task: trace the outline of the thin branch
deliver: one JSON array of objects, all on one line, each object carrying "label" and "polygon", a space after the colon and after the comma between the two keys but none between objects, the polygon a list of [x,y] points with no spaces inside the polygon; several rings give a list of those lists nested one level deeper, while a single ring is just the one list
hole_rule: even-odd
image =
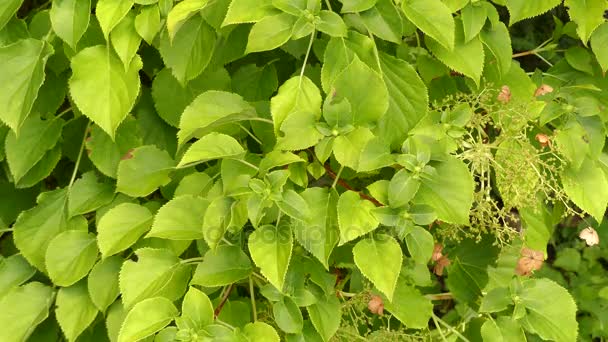
[{"label": "thin branch", "polygon": [[234,287],[234,284],[230,284],[229,286],[224,293],[219,304],[215,310],[214,311],[214,318],[217,319],[231,292]]},{"label": "thin branch", "polygon": [[257,320],[257,311],[255,299],[254,288],[253,279],[251,275],[249,277],[249,286],[252,309],[253,317],[253,322],[256,322]]},{"label": "thin branch", "polygon": [[331,168],[329,165],[325,164],[324,167],[329,176],[334,180],[338,179],[338,180],[337,184],[348,190],[350,190],[358,193],[360,197],[373,203],[379,207],[384,205],[374,198],[362,192],[356,190],[352,187],[346,182],[342,179],[339,179],[338,178],[336,174]]}]

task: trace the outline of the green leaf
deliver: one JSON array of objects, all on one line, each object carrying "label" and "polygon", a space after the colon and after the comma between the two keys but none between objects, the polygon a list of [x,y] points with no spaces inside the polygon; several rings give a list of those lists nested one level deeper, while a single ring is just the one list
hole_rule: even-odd
[{"label": "green leaf", "polygon": [[605,48],[608,43],[608,23],[604,23],[595,30],[591,36],[590,41],[592,50],[595,55],[597,60],[600,65],[604,74],[608,69],[608,52]]},{"label": "green leaf", "polygon": [[[0,105],[3,109],[0,113],[0,120],[17,133],[29,114],[45,78],[44,68],[47,60],[53,52],[53,48],[44,42],[30,38],[20,40],[13,44],[0,48],[0,58],[3,62],[0,66],[0,83],[4,86],[0,94]],[[2,5],[0,5],[0,27],[4,26],[2,21],[3,17]],[[15,4],[14,0],[9,0],[10,4],[4,3],[8,5]]]},{"label": "green leaf", "polygon": [[149,230],[152,224],[153,217],[149,210],[145,207],[134,203],[123,203],[114,207],[108,211],[102,216],[97,225],[98,241],[99,248],[103,257],[105,258],[125,250],[131,246],[144,234]]},{"label": "green leaf", "polygon": [[493,341],[521,341],[526,340],[526,336],[519,322],[508,317],[501,316],[494,320],[489,320],[484,323],[481,328],[481,335],[484,340]]},{"label": "green leaf", "polygon": [[317,144],[323,137],[316,127],[316,121],[317,117],[314,113],[306,111],[297,111],[288,115],[286,119],[282,122],[281,129],[282,134],[277,139],[276,149],[289,150],[293,151],[298,150],[303,150]]},{"label": "green leaf", "polygon": [[402,8],[407,18],[417,27],[429,37],[438,42],[441,46],[449,51],[454,50],[455,24],[450,9],[440,0],[406,0],[402,2]]},{"label": "green leaf", "polygon": [[272,0],[232,0],[229,7],[224,20],[221,26],[226,26],[234,24],[257,22],[270,15],[281,13],[272,4]]},{"label": "green leaf", "polygon": [[511,26],[515,23],[522,20],[537,16],[544,13],[557,6],[561,3],[561,0],[540,0],[536,1],[520,0],[506,0],[506,6],[508,10],[510,15],[509,26]]},{"label": "green leaf", "polygon": [[455,27],[455,41],[452,49],[448,50],[436,41],[432,39],[426,39],[425,41],[429,49],[438,59],[449,67],[473,79],[478,87],[484,66],[484,52],[482,43],[478,37],[474,38],[468,42],[465,43],[462,22],[457,19]]},{"label": "green leaf", "polygon": [[188,195],[184,195],[173,199],[160,208],[155,217],[154,222],[150,231],[146,237],[155,237],[172,240],[195,240],[203,238],[203,223],[206,210],[209,204],[208,200],[198,196]]},{"label": "green leaf", "polygon": [[529,197],[535,193],[537,183],[539,179],[535,169],[537,169],[539,160],[533,158],[537,154],[536,148],[526,141],[522,142],[514,140],[506,140],[499,145],[495,155],[495,160],[498,165],[513,165],[515,169],[507,174],[499,169],[496,172],[495,180],[497,189],[498,189],[506,207],[510,208],[519,204],[529,202]]},{"label": "green leaf", "polygon": [[249,53],[272,50],[282,45],[288,41],[292,34],[293,27],[296,22],[297,18],[287,13],[282,13],[275,15],[265,17],[254,25],[249,33],[247,46],[245,52]]},{"label": "green leaf", "polygon": [[167,31],[168,31],[170,40],[173,40],[176,34],[188,19],[194,15],[195,15],[206,6],[210,2],[207,0],[186,0],[176,4],[167,15]]},{"label": "green leaf", "polygon": [[56,300],[56,305],[55,314],[60,327],[68,341],[75,341],[83,332],[88,327],[92,324],[99,312],[91,300],[88,293],[86,281],[81,281],[71,286],[59,289]]},{"label": "green leaf", "polygon": [[260,162],[259,167],[259,171],[260,175],[264,175],[273,168],[299,162],[304,162],[306,161],[293,153],[284,151],[275,150],[266,154]]},{"label": "green leaf", "polygon": [[[370,125],[375,123],[382,117],[389,107],[389,95],[386,87],[380,76],[357,57],[351,62],[346,68],[335,80],[333,84],[333,91],[342,97],[346,98],[351,104],[353,120],[352,124],[356,126],[363,125]],[[361,96],[364,92],[367,96]]]},{"label": "green leaf", "polygon": [[68,44],[72,49],[76,50],[77,44],[87,30],[89,23],[91,8],[91,0],[53,0],[52,6],[49,14],[53,30],[55,34]]},{"label": "green leaf", "polygon": [[111,31],[112,31],[127,14],[133,6],[133,0],[98,0],[95,11],[98,20],[103,34],[107,42]]},{"label": "green leaf", "polygon": [[379,0],[341,0],[339,1],[343,3],[341,12],[343,13],[356,12],[361,12],[369,9],[373,7],[378,1]]},{"label": "green leaf", "polygon": [[565,0],[564,6],[568,7],[568,14],[571,20],[576,23],[576,30],[579,36],[585,45],[594,31],[602,24],[605,22],[603,15],[607,7],[605,1],[599,0]]},{"label": "green leaf", "polygon": [[338,197],[336,193],[325,188],[314,187],[308,188],[300,194],[308,204],[311,211],[311,215],[309,220],[305,222],[297,220],[292,221],[292,226],[296,238],[304,248],[312,254],[328,269],[328,260],[331,252],[339,239],[339,234],[336,209]]},{"label": "green leaf", "polygon": [[302,330],[303,326],[303,319],[302,314],[299,308],[293,300],[289,297],[283,297],[280,301],[273,303],[272,308],[274,318],[275,322],[279,328],[285,332],[290,333],[298,333]]},{"label": "green leaf", "polygon": [[268,64],[262,67],[259,67],[254,64],[248,64],[239,68],[233,75],[233,83],[232,85],[235,92],[243,96],[248,101],[264,101],[271,97],[277,89],[278,85],[278,81],[277,70],[274,64]]},{"label": "green leaf", "polygon": [[375,6],[366,11],[360,13],[360,17],[367,28],[375,35],[382,39],[399,44],[401,41],[403,34],[403,21],[399,9],[389,0],[378,0]]},{"label": "green leaf", "polygon": [[496,25],[488,26],[481,30],[479,37],[482,42],[492,54],[496,60],[501,76],[505,76],[510,69],[512,61],[512,52],[510,35],[508,29],[504,23],[501,22]]},{"label": "green leaf", "polygon": [[487,18],[486,7],[482,4],[470,3],[462,9],[461,14],[461,18],[463,26],[464,36],[464,43],[468,42],[472,39],[479,34],[485,23]]},{"label": "green leaf", "polygon": [[234,202],[231,198],[221,196],[216,198],[211,202],[206,211],[203,226],[204,239],[212,250],[216,248],[223,237],[231,219],[231,209]]},{"label": "green leaf", "polygon": [[279,89],[277,94],[271,100],[271,110],[275,131],[275,135],[279,136],[279,131],[285,119],[292,113],[298,111],[312,112],[317,119],[321,117],[321,108],[322,100],[320,91],[314,83],[306,76],[300,77],[293,77],[286,81]]},{"label": "green leaf", "polygon": [[118,337],[118,342],[128,342],[140,340],[153,334],[159,331],[175,319],[178,314],[178,310],[169,299],[161,297],[155,297],[147,299],[136,304],[130,312],[126,315]]},{"label": "green leaf", "polygon": [[0,46],[7,46],[12,44],[22,39],[26,39],[30,37],[25,21],[14,16],[15,17],[10,18],[6,25],[4,29],[0,29]]},{"label": "green leaf", "polygon": [[586,73],[592,76],[594,72],[591,64],[592,60],[592,56],[588,50],[578,46],[574,46],[567,49],[565,55],[567,62],[575,69]]},{"label": "green leaf", "polygon": [[142,67],[142,60],[136,56],[131,62],[126,72],[120,59],[107,46],[94,46],[81,51],[71,59],[72,75],[69,81],[69,87],[71,95],[75,103],[82,112],[105,131],[114,140],[116,130],[132,109],[139,92],[140,84],[138,72]]},{"label": "green leaf", "polygon": [[[152,95],[154,100],[154,104],[161,118],[174,127],[178,127],[185,108],[192,103],[195,98],[202,93],[207,90],[213,89],[218,90],[229,90],[231,86],[231,79],[226,70],[222,68],[213,71],[208,69],[198,77],[190,81],[183,87],[168,68],[164,68],[155,76],[152,86]],[[196,116],[199,120],[203,119],[212,113],[206,115]],[[182,143],[190,138],[183,138],[180,134],[180,142]]]},{"label": "green leaf", "polygon": [[179,126],[180,130],[178,136],[180,145],[182,145],[194,136],[201,136],[210,132],[226,124],[245,120],[256,117],[256,110],[250,104],[237,94],[223,91],[216,91],[210,90],[199,95],[184,109]]},{"label": "green leaf", "polygon": [[417,179],[406,170],[402,169],[394,175],[389,184],[388,191],[388,200],[391,207],[396,208],[402,207],[406,205],[414,198],[420,187],[420,180]]},{"label": "green leaf", "polygon": [[372,214],[372,210],[376,207],[371,202],[361,198],[357,192],[351,191],[346,191],[339,198],[337,206],[337,211],[340,233],[340,239],[339,244],[342,245],[347,242],[351,241],[372,231],[377,228],[379,223],[377,219]]},{"label": "green leaf", "polygon": [[127,72],[133,58],[136,54],[139,48],[141,42],[141,38],[135,28],[135,16],[134,12],[129,12],[114,29],[110,34],[110,38],[112,45],[118,56],[124,65]]},{"label": "green leaf", "polygon": [[244,155],[245,151],[238,141],[232,137],[224,134],[214,132],[206,135],[190,146],[183,156],[177,167],[187,167],[191,166],[215,159],[230,158],[237,158],[240,156]]},{"label": "green leaf", "polygon": [[67,229],[67,215],[65,208],[67,200],[65,189],[62,189],[44,193],[39,196],[37,206],[21,213],[13,227],[13,236],[15,244],[23,256],[27,259],[30,264],[43,271],[45,270],[45,253],[51,240],[60,233]]},{"label": "green leaf", "polygon": [[114,197],[114,190],[111,184],[98,182],[96,175],[92,172],[89,172],[82,175],[81,178],[74,182],[69,194],[68,203],[68,211],[69,217],[73,217],[79,215],[88,213],[96,210],[112,201]]},{"label": "green leaf", "polygon": [[123,262],[123,258],[119,256],[112,256],[99,261],[92,269],[88,276],[87,282],[88,286],[88,293],[93,303],[100,311],[104,312],[116,299],[120,295],[119,284],[119,275]]},{"label": "green leaf", "polygon": [[8,0],[3,2],[0,6],[0,30],[2,30],[13,17],[16,13],[22,4],[24,0]]},{"label": "green leaf", "polygon": [[191,284],[196,285],[201,285],[206,287],[221,286],[230,284],[247,277],[251,274],[252,270],[251,262],[248,256],[243,252],[239,246],[222,245],[213,250],[209,250],[205,255],[202,263],[199,264],[192,279]]},{"label": "green leaf", "polygon": [[137,148],[129,152],[122,159],[118,166],[117,179],[117,192],[121,192],[134,197],[144,197],[152,193],[159,187],[168,184],[171,180],[169,176],[175,166],[175,162],[166,151],[158,149],[156,146],[146,145]]},{"label": "green leaf", "polygon": [[280,340],[279,336],[273,327],[263,322],[257,321],[259,322],[248,323],[243,329],[243,333],[249,340],[254,341],[258,341],[279,342]]},{"label": "green leaf", "polygon": [[196,78],[205,70],[210,61],[214,51],[216,40],[216,34],[214,29],[206,23],[201,15],[194,15],[185,22],[172,40],[165,33],[161,34],[159,51],[166,66],[170,68],[176,79],[184,86],[187,82]]},{"label": "green leaf", "polygon": [[214,321],[214,309],[212,303],[205,293],[193,287],[190,287],[184,298],[182,305],[182,317],[187,319],[192,323],[192,327],[196,329],[200,329],[213,323]]},{"label": "green leaf", "polygon": [[46,266],[49,276],[54,284],[61,286],[70,286],[86,276],[94,265],[97,259],[98,251],[94,234],[85,231],[73,230],[69,230],[58,235],[50,242],[46,251]]},{"label": "green leaf", "polygon": [[171,251],[164,249],[140,248],[135,253],[138,257],[137,262],[130,260],[124,262],[120,272],[119,281],[119,285],[123,303],[128,308],[148,298],[158,296],[162,296],[174,300],[180,297],[184,293],[187,282],[187,278],[182,285],[183,273],[186,271],[189,278],[190,270],[189,266],[180,264],[180,259]]},{"label": "green leaf", "polygon": [[419,290],[407,283],[403,277],[399,277],[394,296],[392,301],[385,300],[384,303],[385,308],[408,328],[413,329],[422,329],[427,328],[429,320],[433,314],[433,305],[430,299],[421,294]]},{"label": "green leaf", "polygon": [[563,187],[566,193],[575,204],[587,212],[598,221],[602,221],[608,202],[608,180],[605,171],[594,161],[586,157],[578,170],[572,167],[568,167],[562,172],[561,177],[563,183]]},{"label": "green leaf", "polygon": [[347,37],[347,27],[343,20],[337,13],[331,11],[323,10],[319,14],[319,20],[316,27],[319,31],[327,34],[333,37]]},{"label": "green leaf", "polygon": [[443,162],[439,162],[435,167],[437,174],[430,179],[424,179],[413,201],[415,203],[426,204],[434,208],[439,219],[443,221],[458,224],[467,224],[469,221],[469,212],[473,202],[473,196],[474,186],[472,177],[466,165],[460,160],[454,158],[450,158]]},{"label": "green leaf", "polygon": [[154,39],[159,32],[161,28],[161,23],[160,12],[158,6],[146,6],[141,8],[140,11],[135,18],[134,24],[136,32],[149,44],[153,44]]},{"label": "green leaf", "polygon": [[577,306],[568,291],[551,280],[543,278],[544,279],[531,279],[524,282],[522,287],[516,295],[520,298],[520,302],[526,309],[526,314],[522,320],[523,326],[529,331],[535,333],[545,340],[552,340],[560,342],[575,341],[578,335],[578,325],[576,319]]},{"label": "green leaf", "polygon": [[414,226],[411,230],[405,237],[405,242],[406,240],[408,250],[413,259],[418,263],[427,264],[431,258],[433,253],[434,243],[434,239],[432,234],[427,230],[422,227],[418,226]]},{"label": "green leaf", "polygon": [[290,261],[293,245],[293,239],[291,227],[287,220],[287,224],[281,223],[276,226],[266,225],[258,228],[249,236],[248,245],[251,257],[255,263],[261,270],[261,272],[277,289],[282,290],[285,278]]},{"label": "green leaf", "polygon": [[379,235],[379,236],[362,240],[357,243],[353,249],[354,261],[361,273],[373,283],[376,288],[386,295],[389,300],[392,300],[395,289],[401,268],[403,254],[401,248],[395,239],[387,235]]},{"label": "green leaf", "polygon": [[116,178],[117,174],[118,166],[122,158],[133,149],[141,145],[142,141],[140,137],[132,133],[137,132],[137,122],[132,118],[128,117],[119,127],[116,133],[115,141],[97,125],[93,125],[90,132],[90,137],[86,139],[86,147],[88,156],[98,170],[104,174],[112,178]]},{"label": "green leaf", "polygon": [[347,134],[336,137],[333,146],[333,150],[335,158],[341,165],[346,166],[354,170],[359,170],[360,161],[362,152],[367,144],[374,139],[374,135],[368,128],[360,127]]},{"label": "green leaf", "polygon": [[323,341],[329,341],[335,334],[340,326],[342,314],[341,309],[341,304],[336,296],[330,295],[312,305],[307,307],[308,314],[313,325],[319,334],[323,339]]},{"label": "green leaf", "polygon": [[20,285],[30,279],[36,272],[35,268],[30,265],[24,257],[18,254],[15,254],[8,257],[4,257],[0,256],[0,298],[7,294],[11,289]]},{"label": "green leaf", "polygon": [[51,287],[42,284],[38,282],[31,282],[27,284],[13,289],[6,295],[0,299],[0,323],[3,327],[0,331],[0,340],[5,341],[26,341],[36,327],[48,317],[49,309],[52,304],[54,296],[54,292]]},{"label": "green leaf", "polygon": [[36,164],[42,160],[46,152],[52,149],[57,143],[61,135],[64,121],[60,119],[52,119],[42,120],[37,117],[29,117],[23,124],[18,136],[14,131],[9,132],[5,140],[6,158],[15,182],[19,182]]},{"label": "green leaf", "polygon": [[61,158],[61,146],[55,144],[55,147],[49,151],[47,151],[41,159],[17,182],[16,187],[20,188],[24,188],[31,187],[49,176]]}]

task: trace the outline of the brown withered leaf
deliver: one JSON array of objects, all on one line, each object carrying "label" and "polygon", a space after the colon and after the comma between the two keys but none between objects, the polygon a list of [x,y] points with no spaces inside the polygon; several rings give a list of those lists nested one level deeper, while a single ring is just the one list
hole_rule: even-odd
[{"label": "brown withered leaf", "polygon": [[599,244],[599,236],[596,230],[591,227],[588,227],[584,229],[579,233],[579,238],[580,238],[585,241],[588,246],[593,246]]},{"label": "brown withered leaf", "polygon": [[516,272],[518,275],[525,276],[532,274],[532,272],[538,270],[542,267],[544,260],[544,252],[524,247],[521,252],[521,256],[517,264],[516,268]]},{"label": "brown withered leaf", "polygon": [[436,243],[434,246],[433,252],[432,255],[432,261],[436,262],[443,256],[442,252],[443,246],[442,244]]},{"label": "brown withered leaf", "polygon": [[384,306],[383,301],[381,297],[376,295],[372,295],[371,298],[368,303],[368,308],[373,314],[382,315],[383,315]]},{"label": "brown withered leaf", "polygon": [[438,276],[442,276],[445,267],[450,265],[452,263],[451,262],[446,254],[438,259],[433,269],[433,272]]},{"label": "brown withered leaf", "polygon": [[541,86],[537,88],[534,94],[535,97],[541,96],[549,93],[553,92],[554,89],[550,86],[545,84],[542,84]]},{"label": "brown withered leaf", "polygon": [[509,103],[511,99],[511,93],[510,89],[507,85],[503,85],[497,97],[497,100],[503,103]]}]

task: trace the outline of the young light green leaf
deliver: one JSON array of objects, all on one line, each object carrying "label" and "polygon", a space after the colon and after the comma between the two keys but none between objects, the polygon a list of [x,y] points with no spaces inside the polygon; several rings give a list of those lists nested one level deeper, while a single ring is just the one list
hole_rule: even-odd
[{"label": "young light green leaf", "polygon": [[274,318],[277,325],[280,329],[287,333],[298,333],[302,330],[303,326],[303,319],[302,314],[300,310],[292,298],[288,297],[283,297],[280,301],[273,303],[272,307],[273,313]]},{"label": "young light green leaf", "polygon": [[166,326],[178,316],[178,310],[169,299],[161,297],[155,297],[147,299],[136,304],[133,308],[126,316],[118,336],[118,342],[128,342],[137,341],[154,334]]},{"label": "young light green leaf", "polygon": [[89,23],[91,8],[91,0],[53,0],[49,14],[53,30],[55,34],[68,44],[72,49],[76,50],[76,46],[79,41],[87,30]]},{"label": "young light green leaf", "polygon": [[537,16],[546,12],[560,4],[562,0],[540,0],[536,1],[520,0],[506,0],[506,6],[508,10],[510,15],[509,26],[511,26],[515,23],[522,20]]},{"label": "young light green leaf", "polygon": [[166,33],[161,34],[160,45],[159,51],[167,67],[171,69],[174,76],[184,87],[188,81],[194,79],[202,73],[209,63],[214,52],[216,40],[216,34],[214,29],[204,21],[203,17],[197,14],[188,19],[181,27],[172,40],[169,37]]},{"label": "young light green leaf", "polygon": [[388,193],[388,200],[391,207],[396,208],[402,207],[409,203],[414,198],[420,187],[421,182],[405,169],[402,169],[394,175],[389,184]]},{"label": "young light green leaf", "polygon": [[127,153],[122,159],[118,166],[117,179],[117,192],[121,192],[134,197],[144,197],[150,194],[160,187],[170,182],[169,176],[176,164],[167,151],[161,150],[152,145],[145,145],[137,148]]},{"label": "young light green leaf", "polygon": [[362,12],[371,8],[379,1],[377,0],[339,0],[343,3],[341,12],[344,13]]},{"label": "young light green leaf", "polygon": [[161,20],[159,7],[154,5],[152,6],[146,6],[141,8],[139,13],[135,18],[134,26],[136,31],[142,39],[143,38],[148,44],[152,45],[155,38],[161,28]]},{"label": "young light green leaf", "polygon": [[258,322],[248,323],[243,329],[243,333],[249,340],[254,341],[258,341],[279,342],[280,340],[279,336],[273,327],[268,324],[263,322],[257,321]]},{"label": "young light green leaf", "polygon": [[394,296],[392,301],[386,300],[384,303],[385,308],[408,328],[413,329],[423,329],[428,326],[428,322],[433,314],[433,305],[430,299],[421,294],[419,290],[411,286],[405,281],[404,277],[400,277],[398,281]]},{"label": "young light green leaf", "polygon": [[37,117],[29,117],[24,121],[18,136],[14,131],[9,132],[5,140],[6,159],[14,181],[18,182],[44,157],[45,153],[55,147],[61,135],[64,121],[60,119],[52,119],[42,120]]},{"label": "young light green leaf", "polygon": [[572,167],[568,167],[562,172],[561,177],[564,189],[566,193],[575,204],[588,213],[597,220],[602,220],[608,204],[608,180],[606,176],[606,172],[594,161],[587,156],[580,167],[576,169]]},{"label": "young light green leaf", "polygon": [[450,9],[440,0],[406,0],[402,2],[402,8],[407,18],[423,32],[428,36],[432,38],[436,41],[444,48],[450,51],[454,48],[455,26]]},{"label": "young light green leaf", "polygon": [[431,258],[433,253],[434,243],[434,239],[432,234],[427,230],[419,226],[414,226],[411,230],[405,237],[406,244],[409,252],[413,259],[418,263],[427,264]]},{"label": "young light green leaf", "polygon": [[337,297],[330,295],[312,305],[307,307],[307,311],[314,327],[325,342],[329,341],[335,334],[340,326],[342,314],[341,309],[341,305]]},{"label": "young light green leaf", "polygon": [[302,162],[306,161],[293,153],[284,151],[275,150],[266,154],[260,162],[259,166],[259,170],[260,175],[264,175],[274,167],[283,166],[294,163]]},{"label": "young light green leaf", "polygon": [[7,0],[0,4],[0,30],[2,30],[13,17],[21,6],[24,0]]},{"label": "young light green leaf", "polygon": [[264,17],[262,20],[254,24],[249,34],[247,46],[245,52],[249,53],[272,50],[284,44],[290,39],[294,25],[297,19],[298,18],[287,13],[282,13],[276,15]]},{"label": "young light green leaf", "polygon": [[58,143],[55,147],[45,153],[41,159],[16,183],[16,188],[25,188],[32,187],[41,181],[49,176],[61,158],[61,147]]},{"label": "young light green leaf", "polygon": [[257,228],[249,238],[248,245],[251,256],[256,265],[260,268],[262,273],[269,281],[273,285],[279,290],[283,289],[285,277],[290,262],[293,245],[293,239],[291,225],[282,223],[277,226],[267,225]]},{"label": "young light green leaf", "polygon": [[279,136],[279,131],[285,119],[292,113],[298,111],[312,112],[317,119],[321,116],[321,108],[322,100],[320,91],[314,83],[306,76],[300,77],[293,77],[286,81],[279,89],[277,94],[271,100],[271,112],[273,119],[275,131],[275,135]]},{"label": "young light green leaf", "polygon": [[190,321],[195,329],[201,329],[213,323],[214,321],[214,308],[208,296],[203,292],[194,287],[190,287],[184,298],[182,305],[182,318],[187,319]]},{"label": "young light green leaf", "polygon": [[99,221],[97,225],[98,241],[99,248],[103,257],[105,258],[120,252],[132,246],[143,234],[149,230],[153,220],[153,216],[146,207],[133,203],[122,203],[107,211]]},{"label": "young light green leaf", "polygon": [[127,14],[133,6],[133,0],[98,0],[95,11],[98,20],[103,34],[107,42],[111,31],[112,31]]},{"label": "young light green leaf", "polygon": [[185,22],[185,21],[202,10],[210,2],[207,0],[186,0],[176,4],[167,15],[167,28],[169,35],[170,40],[172,41],[177,33]]},{"label": "young light green leaf", "polygon": [[403,253],[399,244],[394,238],[385,235],[375,237],[362,240],[357,243],[353,249],[354,261],[361,273],[373,283],[376,288],[386,295],[389,300],[392,300],[395,289],[401,268]]},{"label": "young light green leaf", "polygon": [[214,250],[222,239],[231,219],[231,209],[235,201],[228,197],[220,196],[212,200],[205,213],[203,228],[204,240],[211,249]]},{"label": "young light green leaf", "polygon": [[4,257],[0,256],[0,298],[7,294],[11,289],[20,285],[28,280],[36,273],[36,269],[30,265],[24,257],[18,254],[15,254],[8,257]]},{"label": "young light green leaf", "polygon": [[203,238],[203,225],[205,213],[210,201],[206,199],[198,196],[184,195],[173,199],[163,206],[159,210],[155,217],[152,227],[147,237],[155,237],[172,240],[195,240]]},{"label": "young light green leaf", "polygon": [[111,202],[114,197],[114,190],[111,184],[98,182],[97,177],[93,172],[89,172],[82,175],[81,178],[75,181],[70,191],[68,201],[68,211],[69,217],[73,217],[79,215],[88,213],[94,211],[103,206]]},{"label": "young light green leaf", "polygon": [[470,3],[461,10],[461,18],[463,26],[464,36],[464,43],[468,42],[476,36],[477,36],[483,27],[486,21],[487,17],[486,7],[482,4],[478,3]]},{"label": "young light green leaf", "polygon": [[106,132],[114,140],[116,130],[122,121],[126,118],[133,106],[140,90],[139,71],[143,65],[139,57],[135,56],[126,70],[121,61],[108,46],[94,46],[82,50],[71,59],[72,75],[69,81],[70,92],[75,103],[81,111]]},{"label": "young light green leaf", "polygon": [[316,29],[333,37],[347,37],[347,27],[343,20],[337,13],[331,11],[323,10],[319,14],[319,21],[316,26]]},{"label": "young light green leaf", "polygon": [[281,12],[272,5],[272,0],[232,0],[229,7],[224,20],[221,26],[226,26],[234,24],[257,22],[268,16],[280,13]]},{"label": "young light green leaf", "polygon": [[512,62],[512,52],[510,35],[508,29],[504,23],[501,22],[491,26],[487,26],[480,31],[479,37],[482,42],[495,57],[501,75],[507,75]]},{"label": "young light green leaf", "polygon": [[46,266],[49,276],[54,284],[62,286],[70,286],[86,276],[94,265],[98,255],[98,251],[94,234],[85,231],[73,230],[69,230],[58,235],[50,242],[46,251]]},{"label": "young light green leaf", "polygon": [[245,153],[245,151],[238,141],[232,137],[224,134],[214,132],[206,135],[192,145],[186,152],[177,167],[187,167],[202,163],[211,160],[225,158],[237,158]]},{"label": "young light green leaf", "polygon": [[361,199],[359,194],[353,191],[346,191],[339,198],[337,206],[337,211],[340,233],[340,245],[353,240],[370,232],[377,228],[379,223],[377,219],[372,215],[371,210],[376,207],[369,201]]},{"label": "young light green leaf", "polygon": [[526,340],[526,336],[519,322],[509,317],[500,316],[495,320],[487,320],[481,327],[481,336],[484,340],[493,341],[519,341]]},{"label": "young light green leaf", "polygon": [[402,16],[399,10],[391,0],[378,0],[375,6],[366,11],[360,13],[360,17],[367,28],[376,36],[382,39],[399,44],[402,38],[404,29]]},{"label": "young light green leaf", "polygon": [[375,138],[373,134],[367,127],[360,127],[347,134],[336,137],[333,146],[334,155],[337,161],[342,165],[350,168],[358,171],[361,158],[361,154],[367,144]]},{"label": "young light green leaf", "polygon": [[60,327],[68,341],[75,341],[82,334],[85,329],[91,325],[99,312],[91,300],[87,288],[87,283],[83,280],[69,287],[64,287],[59,289],[56,300],[56,305],[55,314]]},{"label": "young light green leaf", "polygon": [[[0,82],[3,86],[2,92],[0,92],[0,107],[4,109],[0,113],[0,120],[10,127],[14,132],[18,133],[21,126],[29,114],[36,98],[45,78],[44,68],[47,60],[52,54],[53,50],[52,46],[42,41],[27,38],[20,40],[13,44],[6,46],[0,47],[0,58],[3,62],[0,66]],[[2,27],[2,10],[0,7],[0,27]],[[16,3],[11,0],[9,2]]]},{"label": "young light green leaf", "polygon": [[46,270],[45,261],[45,253],[50,242],[53,238],[63,231],[67,229],[67,214],[65,210],[67,199],[65,188],[49,192],[44,193],[39,196],[37,206],[21,213],[17,220],[13,226],[13,237],[16,246],[29,263],[42,271]]},{"label": "young light green leaf", "polygon": [[124,17],[112,31],[110,35],[110,39],[113,47],[124,66],[127,71],[133,58],[136,54],[141,42],[141,38],[135,28],[135,14],[131,11]]},{"label": "young light green leaf", "polygon": [[603,72],[606,73],[608,70],[608,52],[605,48],[608,43],[608,23],[604,23],[595,30],[591,36],[590,41],[592,50],[595,55],[596,59],[600,65]]},{"label": "young light green leaf", "polygon": [[119,256],[112,256],[99,261],[92,269],[87,278],[88,293],[94,305],[103,313],[116,299],[120,295],[119,284],[119,275],[124,259]]},{"label": "young light green leaf", "polygon": [[201,136],[212,131],[220,126],[234,122],[246,120],[256,116],[255,108],[253,107],[239,95],[230,92],[210,90],[199,95],[187,106],[183,112],[179,125],[180,130],[178,136],[180,145],[182,145],[194,136]]},{"label": "young light green leaf", "polygon": [[316,144],[324,137],[315,126],[317,118],[314,113],[306,111],[297,111],[289,114],[282,123],[281,128],[282,135],[277,138],[276,148],[278,149],[292,151],[303,150]]},{"label": "young light green leaf", "polygon": [[205,255],[202,263],[199,264],[191,282],[192,285],[201,285],[207,287],[222,286],[230,284],[247,277],[251,274],[252,270],[251,262],[249,258],[239,246],[222,245],[213,250],[209,250]]},{"label": "young light green leaf", "polygon": [[6,295],[0,299],[0,323],[3,327],[0,331],[0,340],[5,341],[26,341],[38,325],[44,321],[48,316],[49,310],[53,302],[54,292],[52,288],[37,282],[31,282],[22,286],[13,289]]},{"label": "young light green leaf", "polygon": [[479,86],[484,64],[484,52],[482,44],[478,37],[474,38],[470,41],[465,43],[464,38],[462,21],[456,20],[455,42],[451,50],[447,49],[434,40],[430,38],[426,40],[427,47],[438,59],[449,67],[473,79],[475,84]]}]

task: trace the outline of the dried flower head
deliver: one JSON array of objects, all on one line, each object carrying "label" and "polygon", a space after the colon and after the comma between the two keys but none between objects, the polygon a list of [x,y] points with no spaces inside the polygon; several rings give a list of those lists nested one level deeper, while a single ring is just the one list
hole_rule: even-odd
[{"label": "dried flower head", "polygon": [[384,306],[383,301],[381,297],[376,295],[372,295],[371,298],[368,303],[368,308],[373,314],[382,315],[383,315]]},{"label": "dried flower head", "polygon": [[507,85],[503,85],[497,97],[497,100],[503,103],[507,103],[510,102],[511,98],[511,93],[510,89]]},{"label": "dried flower head", "polygon": [[524,247],[521,252],[521,256],[517,263],[516,272],[518,275],[525,276],[531,275],[533,271],[539,270],[542,266],[544,259],[544,252]]},{"label": "dried flower head", "polygon": [[538,133],[535,137],[535,139],[539,142],[542,147],[545,147],[550,146],[551,140],[550,142],[550,138],[546,135],[542,133]]},{"label": "dried flower head", "polygon": [[599,244],[599,238],[598,234],[596,230],[590,227],[588,227],[584,229],[579,233],[579,238],[580,238],[585,241],[588,246],[593,246]]},{"label": "dried flower head", "polygon": [[541,86],[537,88],[534,94],[535,97],[541,96],[549,93],[553,92],[554,89],[550,86],[545,84],[542,84]]},{"label": "dried flower head", "polygon": [[441,276],[443,275],[443,271],[445,267],[450,265],[452,263],[451,262],[447,256],[446,254],[438,259],[433,269],[433,271],[437,276]]},{"label": "dried flower head", "polygon": [[436,243],[434,246],[433,252],[432,255],[432,261],[436,262],[443,256],[442,252],[443,246],[442,244]]}]

